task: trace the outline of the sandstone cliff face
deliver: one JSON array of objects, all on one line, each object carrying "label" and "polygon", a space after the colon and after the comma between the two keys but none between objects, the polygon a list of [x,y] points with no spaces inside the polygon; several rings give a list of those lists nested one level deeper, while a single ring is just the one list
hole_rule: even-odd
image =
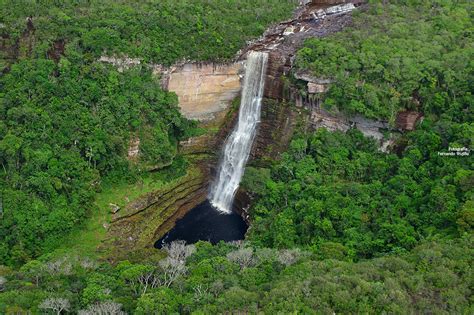
[{"label": "sandstone cliff face", "polygon": [[423,115],[419,112],[415,111],[404,111],[397,114],[396,125],[400,130],[404,130],[411,131],[415,129],[415,126],[417,122],[423,119]]},{"label": "sandstone cliff face", "polygon": [[[190,210],[201,203],[207,198],[209,182],[215,169],[222,144],[235,123],[238,115],[237,108],[231,108],[217,120],[207,123],[207,126],[215,130],[200,136],[194,137],[180,143],[179,152],[188,158],[191,164],[187,174],[167,184],[160,189],[143,195],[131,201],[124,207],[114,213],[108,232],[109,239],[108,244],[116,251],[126,253],[133,250],[152,247],[155,241],[160,238],[174,226],[176,221],[182,217]],[[134,148],[137,138],[132,138],[130,142],[130,150],[135,154]]]},{"label": "sandstone cliff face", "polygon": [[228,109],[231,102],[239,93],[241,88],[240,76],[243,69],[243,62],[228,64],[203,64],[189,63],[175,69],[168,74],[164,84],[164,88],[177,94],[179,101],[179,105],[184,116],[191,119],[196,119],[200,121],[207,122],[211,121],[215,119]]},{"label": "sandstone cliff face", "polygon": [[256,159],[275,158],[285,151],[294,133],[298,126],[305,126],[308,122],[308,112],[302,108],[297,108],[291,103],[283,101],[283,102],[270,99],[264,99],[262,103],[261,112],[261,119],[250,156],[250,163]]},{"label": "sandstone cliff face", "polygon": [[[224,116],[227,111],[232,100],[239,95],[241,87],[241,79],[244,69],[245,60],[226,64],[183,62],[170,67],[166,67],[156,64],[144,64],[143,66],[152,69],[154,75],[160,78],[162,88],[166,90],[177,94],[181,111],[184,116],[190,119],[195,119],[202,122],[211,122]],[[142,65],[141,60],[137,58],[122,57],[114,56],[101,56],[99,61],[112,64],[116,67],[119,72],[138,66]]]}]

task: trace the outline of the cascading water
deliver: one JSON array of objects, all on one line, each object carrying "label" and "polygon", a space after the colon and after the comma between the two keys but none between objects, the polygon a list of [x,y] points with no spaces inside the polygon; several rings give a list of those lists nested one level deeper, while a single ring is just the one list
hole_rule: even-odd
[{"label": "cascading water", "polygon": [[236,191],[238,187],[244,171],[245,165],[248,159],[256,132],[256,127],[260,120],[261,101],[263,96],[266,68],[267,66],[268,54],[261,52],[250,52],[247,59],[241,102],[239,112],[239,118],[237,124],[229,138],[226,141],[216,180],[211,187],[209,198],[211,204],[223,213],[231,213],[232,202]]}]

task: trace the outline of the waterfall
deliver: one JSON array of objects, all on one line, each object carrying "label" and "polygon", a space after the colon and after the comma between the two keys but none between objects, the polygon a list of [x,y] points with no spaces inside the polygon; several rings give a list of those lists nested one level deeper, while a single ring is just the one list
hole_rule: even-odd
[{"label": "waterfall", "polygon": [[256,52],[250,52],[247,59],[241,102],[239,112],[239,116],[237,124],[225,143],[216,179],[211,188],[209,198],[211,204],[223,213],[231,213],[231,208],[234,196],[238,187],[244,171],[245,165],[248,159],[256,132],[256,127],[260,120],[261,101],[263,96],[266,69],[268,57],[268,53]]}]

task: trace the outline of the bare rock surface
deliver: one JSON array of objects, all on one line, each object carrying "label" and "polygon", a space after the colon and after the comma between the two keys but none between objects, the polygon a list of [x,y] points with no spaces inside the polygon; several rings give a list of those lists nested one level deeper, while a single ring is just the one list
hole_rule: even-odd
[{"label": "bare rock surface", "polygon": [[241,88],[240,76],[243,66],[243,62],[238,62],[229,64],[198,64],[194,63],[186,64],[170,73],[165,88],[169,91],[175,92],[178,96],[180,109],[184,116],[188,118],[206,122],[215,119],[220,113],[224,112],[228,109],[231,102],[239,93]]}]

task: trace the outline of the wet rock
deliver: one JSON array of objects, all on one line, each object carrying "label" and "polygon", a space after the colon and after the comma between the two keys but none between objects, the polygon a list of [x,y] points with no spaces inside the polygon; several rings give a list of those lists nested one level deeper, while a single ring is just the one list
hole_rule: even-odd
[{"label": "wet rock", "polygon": [[[239,59],[244,60],[249,51],[265,51],[269,52],[269,61],[266,76],[264,97],[278,99],[283,99],[284,85],[283,78],[289,75],[292,68],[295,55],[298,49],[301,48],[306,39],[314,37],[323,37],[338,31],[351,23],[351,19],[350,12],[355,8],[353,4],[350,3],[346,4],[334,6],[308,4],[297,9],[293,18],[268,29],[261,38],[251,43],[239,53]],[[305,81],[317,84],[329,84],[326,79],[320,79],[325,81],[320,82],[318,78],[305,77]],[[312,85],[311,87],[315,92],[324,90],[328,87],[323,87]]]},{"label": "wet rock", "polygon": [[112,203],[109,203],[110,211],[112,214],[116,214],[120,209],[120,206],[117,205]]},{"label": "wet rock", "polygon": [[328,89],[328,86],[324,84],[319,84],[311,82],[308,82],[307,86],[308,92],[308,93],[313,94],[325,93]]},{"label": "wet rock", "polygon": [[423,114],[419,112],[415,111],[409,111],[409,110],[398,113],[396,120],[396,126],[401,130],[405,130],[410,131],[414,130],[417,122],[423,119]]}]

